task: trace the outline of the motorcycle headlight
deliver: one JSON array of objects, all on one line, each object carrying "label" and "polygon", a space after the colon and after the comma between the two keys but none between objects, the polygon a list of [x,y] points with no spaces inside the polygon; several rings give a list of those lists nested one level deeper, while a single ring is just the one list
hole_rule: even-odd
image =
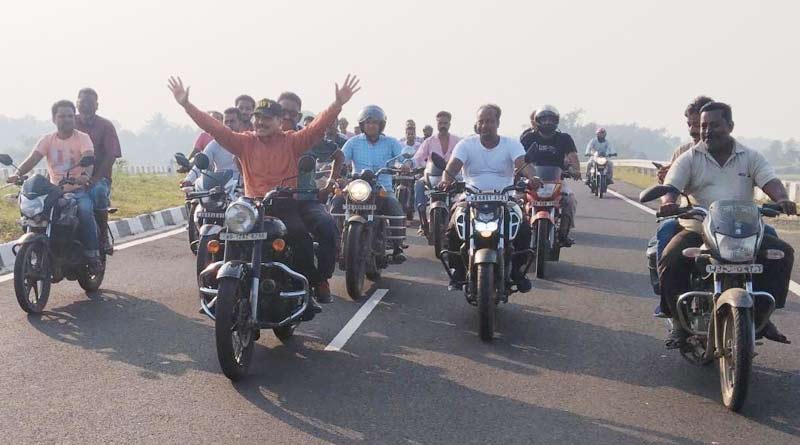
[{"label": "motorcycle headlight", "polygon": [[554,194],[555,190],[557,184],[553,183],[546,183],[539,189],[536,192],[539,198],[549,198]]},{"label": "motorcycle headlight", "polygon": [[607,164],[607,158],[604,158],[600,157],[602,158],[597,158],[596,161],[599,166],[603,166]]},{"label": "motorcycle headlight", "polygon": [[478,220],[474,220],[473,224],[475,231],[479,233],[482,237],[487,238],[491,237],[498,229],[499,225],[497,220],[489,221],[487,222]]},{"label": "motorcycle headlight", "polygon": [[248,233],[254,227],[257,216],[257,210],[251,205],[243,201],[238,201],[229,206],[225,213],[225,224],[228,229],[235,233]]},{"label": "motorcycle headlight", "polygon": [[719,255],[723,260],[739,263],[753,261],[755,257],[758,239],[758,235],[754,235],[746,238],[736,238],[716,233],[715,237],[717,244]]},{"label": "motorcycle headlight", "polygon": [[44,210],[44,202],[47,196],[43,195],[32,199],[24,199],[20,201],[20,211],[22,215],[26,217],[31,218],[40,213]]},{"label": "motorcycle headlight", "polygon": [[349,197],[353,200],[358,202],[362,202],[367,200],[371,194],[372,190],[371,186],[366,181],[362,180],[354,180],[349,184],[347,188]]}]

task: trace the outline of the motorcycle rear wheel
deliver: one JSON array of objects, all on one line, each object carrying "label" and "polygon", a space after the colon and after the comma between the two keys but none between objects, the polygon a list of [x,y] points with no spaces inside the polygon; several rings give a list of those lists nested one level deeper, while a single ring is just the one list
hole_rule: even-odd
[{"label": "motorcycle rear wheel", "polygon": [[753,358],[753,328],[752,313],[750,308],[739,308],[729,307],[723,318],[721,330],[723,347],[719,359],[720,380],[722,397],[724,406],[733,412],[738,412],[744,404],[748,392]]},{"label": "motorcycle rear wheel", "polygon": [[234,278],[222,278],[219,283],[217,301],[215,307],[215,335],[218,359],[223,373],[232,381],[236,382],[246,377],[251,362],[254,348],[256,333],[254,329],[244,325],[249,319],[249,300],[242,297],[238,280]]},{"label": "motorcycle rear wheel", "polygon": [[494,263],[484,263],[476,265],[477,273],[477,298],[479,317],[479,335],[482,341],[488,342],[492,340],[494,336],[496,309],[495,300],[496,302],[495,273]]},{"label": "motorcycle rear wheel", "polygon": [[365,276],[365,260],[363,257],[364,225],[357,223],[351,223],[348,227],[344,241],[345,245],[345,272],[346,286],[348,294],[352,300],[356,300],[361,299]]},{"label": "motorcycle rear wheel", "polygon": [[[14,285],[16,298],[21,309],[30,314],[41,314],[48,301],[51,285],[50,255],[44,244],[39,243],[22,244],[17,252],[14,267]],[[30,299],[32,290],[34,298]]]}]

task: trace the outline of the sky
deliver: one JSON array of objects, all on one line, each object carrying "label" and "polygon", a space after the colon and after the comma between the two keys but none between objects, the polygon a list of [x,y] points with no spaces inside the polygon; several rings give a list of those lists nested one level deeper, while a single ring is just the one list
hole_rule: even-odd
[{"label": "sky", "polygon": [[733,105],[736,134],[783,139],[800,136],[797,114],[800,109],[800,38],[797,33],[800,2],[785,0],[744,1],[626,0],[497,1],[447,0],[368,1],[354,0],[257,1],[157,0],[115,1],[76,0],[66,1],[41,0],[5,3],[0,14],[0,114],[13,117],[32,115],[46,120],[52,103],[61,98],[74,99],[80,87],[91,86],[100,93],[100,113],[136,131],[157,111],[176,123],[191,123],[165,87],[169,75],[180,75],[191,88],[190,100],[203,109],[225,109],[238,94],[272,98],[289,89],[304,98],[304,109],[319,112],[334,99],[334,82],[341,83],[349,72],[359,75],[363,87],[341,114],[353,122],[361,106],[378,103],[388,114],[387,133],[400,135],[406,118],[415,118],[419,132],[442,109],[453,112],[453,133],[470,133],[477,106],[491,101],[503,109],[500,132],[516,136],[534,108],[548,102],[564,113],[578,108],[585,109],[584,120],[607,124],[636,123],[686,136],[683,110],[692,97],[703,93]]}]

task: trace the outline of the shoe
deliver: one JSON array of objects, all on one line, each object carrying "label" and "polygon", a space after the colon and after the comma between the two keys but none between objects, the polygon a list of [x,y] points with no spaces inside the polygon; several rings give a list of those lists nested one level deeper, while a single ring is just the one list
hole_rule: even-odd
[{"label": "shoe", "polygon": [[563,247],[567,248],[571,247],[575,242],[574,239],[568,236],[563,236],[560,242],[562,248]]},{"label": "shoe", "polygon": [[316,298],[319,303],[323,304],[327,304],[332,303],[332,297],[328,280],[322,280],[316,287]]},{"label": "shoe", "polygon": [[463,290],[463,286],[460,282],[453,280],[451,280],[448,286],[448,290],[451,291],[459,291]]},{"label": "shoe", "polygon": [[521,270],[513,270],[511,276],[512,280],[516,286],[518,292],[525,293],[529,292],[532,288],[532,282],[523,274]]},{"label": "shoe", "polygon": [[314,314],[320,313],[322,312],[322,308],[314,297],[312,296],[310,300],[309,306],[306,312],[310,312]]},{"label": "shoe", "polygon": [[673,317],[673,329],[665,342],[666,349],[679,349],[686,344],[686,340],[688,336],[688,332],[680,325],[680,321]]},{"label": "shoe", "polygon": [[457,291],[463,290],[463,284],[465,280],[464,272],[459,273],[458,269],[451,269],[453,272],[453,277],[450,281],[448,286],[448,290],[453,291]]},{"label": "shoe", "polygon": [[425,232],[423,228],[421,226],[417,231],[417,235],[420,236],[425,236]]},{"label": "shoe", "polygon": [[91,275],[96,275],[103,272],[104,266],[102,260],[98,257],[90,257],[88,260],[88,269]]},{"label": "shoe", "polygon": [[766,326],[758,337],[759,338],[763,337],[776,342],[784,344],[791,344],[791,341],[787,339],[787,337],[780,332],[775,324],[771,321],[769,321]]},{"label": "shoe", "polygon": [[659,303],[655,308],[653,313],[653,317],[658,318],[670,318],[670,316],[662,310],[661,304]]}]

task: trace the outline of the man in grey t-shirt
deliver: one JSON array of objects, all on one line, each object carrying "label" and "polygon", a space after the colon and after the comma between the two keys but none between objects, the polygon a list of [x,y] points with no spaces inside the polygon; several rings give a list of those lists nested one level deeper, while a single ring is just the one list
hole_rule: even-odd
[{"label": "man in grey t-shirt", "polygon": [[[202,151],[209,159],[210,169],[215,172],[225,170],[230,170],[234,171],[237,178],[240,174],[238,164],[234,155],[221,146],[216,140],[211,140]],[[241,115],[238,109],[232,107],[225,110],[223,120],[223,124],[232,130],[236,132],[242,131],[244,123],[240,117]],[[181,184],[182,187],[192,185],[196,181],[200,174],[197,168],[193,168],[183,180]]]}]

